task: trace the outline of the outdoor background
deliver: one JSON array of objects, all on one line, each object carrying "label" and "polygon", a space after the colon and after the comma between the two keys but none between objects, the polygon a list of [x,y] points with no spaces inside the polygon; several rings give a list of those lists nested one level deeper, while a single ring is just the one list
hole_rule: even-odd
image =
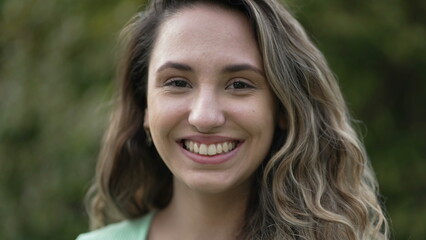
[{"label": "outdoor background", "polygon": [[[85,192],[93,175],[100,140],[105,127],[114,87],[113,83],[117,58],[117,36],[122,27],[140,8],[142,0],[0,0],[0,239],[74,239],[78,233],[87,231],[88,220],[82,203]],[[426,0],[291,0],[290,5],[313,39],[324,53],[337,76],[354,117],[362,122],[359,126],[378,178],[383,196],[390,218],[395,239],[426,239],[426,16]]]}]

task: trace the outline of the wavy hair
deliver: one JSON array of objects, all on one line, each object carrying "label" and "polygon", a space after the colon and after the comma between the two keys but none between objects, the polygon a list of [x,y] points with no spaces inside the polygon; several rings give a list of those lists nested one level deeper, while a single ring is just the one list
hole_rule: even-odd
[{"label": "wavy hair", "polygon": [[242,12],[248,17],[256,35],[260,51],[263,58],[265,75],[278,100],[287,125],[285,130],[276,129],[272,150],[257,171],[249,205],[246,211],[246,222],[238,237],[243,239],[389,239],[389,232],[386,217],[378,199],[378,189],[377,182],[363,146],[352,126],[346,105],[336,80],[321,53],[309,39],[301,25],[278,0],[223,0],[219,1],[193,0],[154,0],[146,9],[135,16],[123,31],[126,44],[119,74],[117,103],[104,139],[97,166],[95,180],[86,197],[87,207],[93,229],[124,219],[137,218],[152,210],[165,208],[172,196],[172,175],[160,158],[154,146],[150,145],[143,126],[146,104],[146,88],[150,56],[159,28],[164,21],[179,10],[199,4],[208,4]]}]

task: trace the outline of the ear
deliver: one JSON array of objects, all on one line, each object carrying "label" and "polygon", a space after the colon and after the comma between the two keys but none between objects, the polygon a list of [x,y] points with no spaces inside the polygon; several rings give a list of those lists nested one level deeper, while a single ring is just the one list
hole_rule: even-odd
[{"label": "ear", "polygon": [[145,109],[144,118],[143,126],[145,129],[149,129],[149,120],[148,111],[149,110]]}]

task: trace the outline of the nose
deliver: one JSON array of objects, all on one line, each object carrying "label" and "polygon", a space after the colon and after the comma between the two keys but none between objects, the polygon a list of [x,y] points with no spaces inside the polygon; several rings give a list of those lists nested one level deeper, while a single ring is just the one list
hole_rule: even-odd
[{"label": "nose", "polygon": [[200,91],[194,97],[190,111],[188,119],[189,124],[194,127],[198,131],[204,133],[208,133],[213,132],[223,125],[225,122],[225,116],[223,111],[223,107],[219,100],[219,96],[212,90],[206,90],[204,91]]}]

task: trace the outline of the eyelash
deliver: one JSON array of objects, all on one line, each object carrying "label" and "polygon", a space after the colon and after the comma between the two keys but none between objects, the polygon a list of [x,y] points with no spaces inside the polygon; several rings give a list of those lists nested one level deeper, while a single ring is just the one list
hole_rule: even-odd
[{"label": "eyelash", "polygon": [[164,86],[166,86],[178,88],[183,88],[188,87],[192,88],[192,87],[186,80],[182,79],[172,79],[165,82]]},{"label": "eyelash", "polygon": [[[238,80],[234,80],[225,88],[228,89],[232,90],[247,89],[251,89],[256,88],[251,84],[250,84],[245,81]],[[171,79],[165,82],[164,86],[178,88],[185,88],[187,87],[192,88],[191,84],[187,81],[183,79]]]},{"label": "eyelash", "polygon": [[231,89],[235,90],[242,89],[251,89],[255,88],[254,86],[250,84],[245,81],[238,80],[234,80],[236,81],[232,81],[228,86],[227,89]]}]

